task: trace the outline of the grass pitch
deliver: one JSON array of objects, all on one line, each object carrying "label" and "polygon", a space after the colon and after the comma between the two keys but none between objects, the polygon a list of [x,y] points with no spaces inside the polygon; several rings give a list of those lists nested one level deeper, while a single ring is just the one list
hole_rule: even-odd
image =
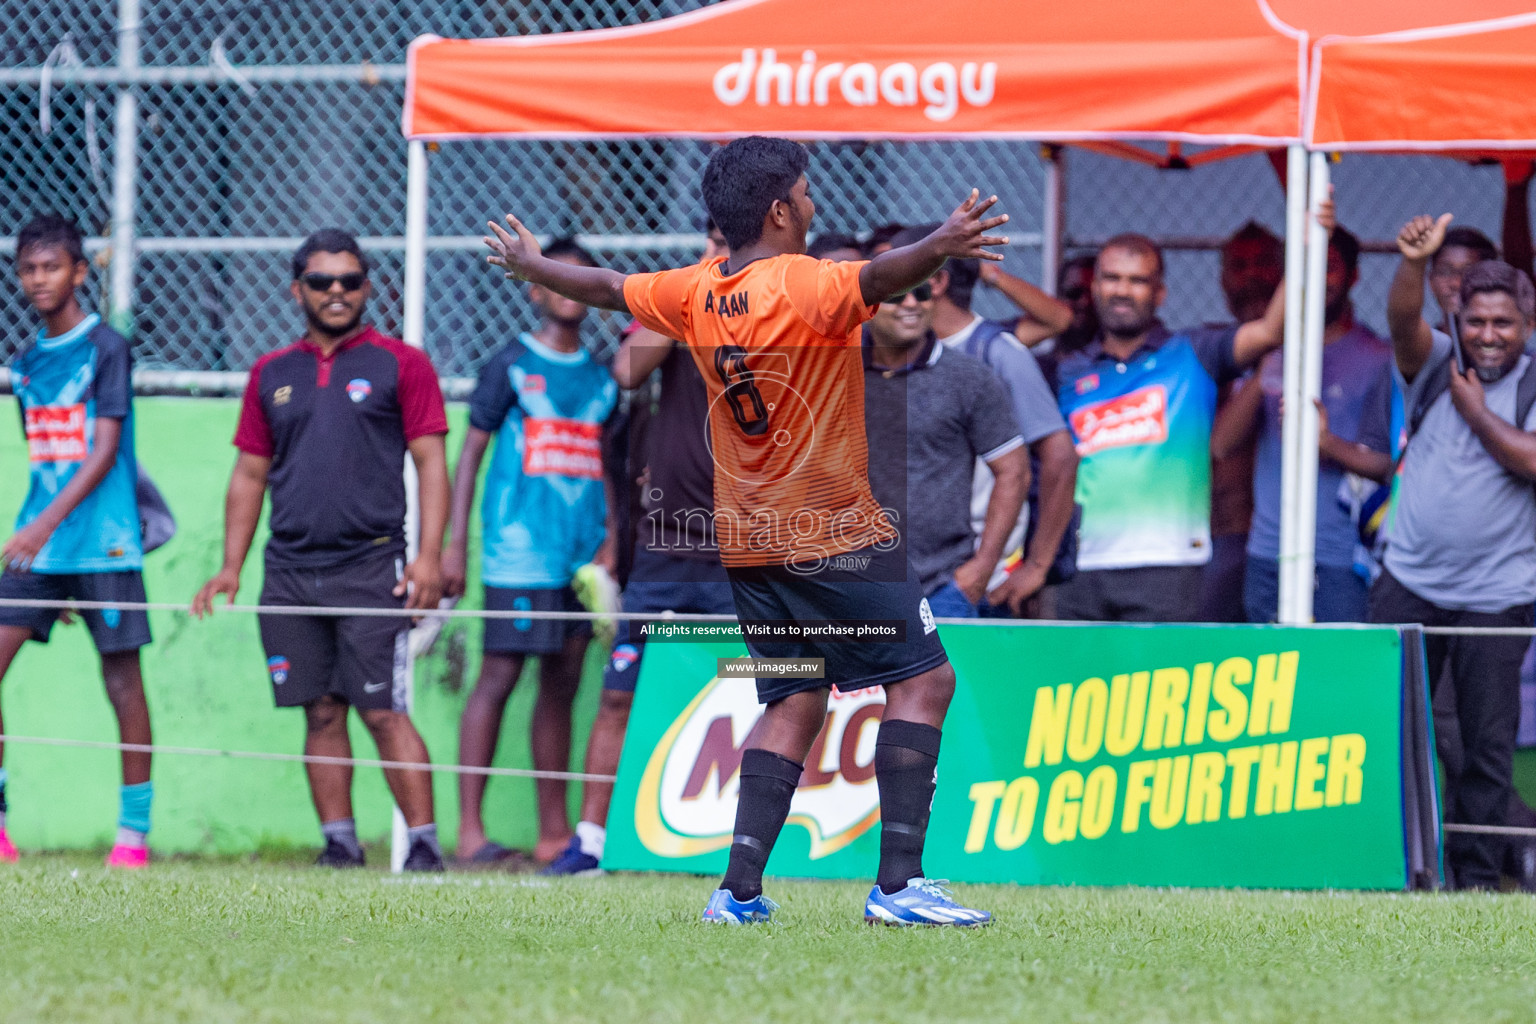
[{"label": "grass pitch", "polygon": [[963,898],[996,911],[998,923],[984,931],[874,929],[860,920],[865,885],[774,881],[768,890],[782,905],[779,924],[742,930],[703,926],[697,919],[712,881],[688,877],[632,876],[549,882],[534,877],[484,874],[402,879],[379,872],[328,873],[294,865],[235,861],[166,861],[139,875],[108,874],[95,856],[34,856],[0,870],[0,1022],[101,1021],[445,1022],[712,1021],[1261,1021],[1529,1021],[1536,968],[1536,901],[1521,895],[1417,895],[960,887]]}]

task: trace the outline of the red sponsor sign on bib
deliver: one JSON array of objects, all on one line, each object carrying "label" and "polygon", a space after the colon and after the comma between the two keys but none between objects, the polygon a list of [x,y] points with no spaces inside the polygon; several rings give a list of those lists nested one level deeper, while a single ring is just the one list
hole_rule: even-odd
[{"label": "red sponsor sign on bib", "polygon": [[524,422],[525,431],[523,469],[526,475],[555,475],[588,479],[602,479],[601,426],[569,419],[527,417]]},{"label": "red sponsor sign on bib", "polygon": [[1070,413],[1071,426],[1078,439],[1077,449],[1079,456],[1087,456],[1104,449],[1162,442],[1167,440],[1168,432],[1166,387],[1154,384],[1109,401],[1081,408]]},{"label": "red sponsor sign on bib", "polygon": [[25,414],[25,429],[31,462],[81,462],[86,458],[89,449],[86,434],[87,410],[84,402],[66,406],[36,406],[27,408]]}]

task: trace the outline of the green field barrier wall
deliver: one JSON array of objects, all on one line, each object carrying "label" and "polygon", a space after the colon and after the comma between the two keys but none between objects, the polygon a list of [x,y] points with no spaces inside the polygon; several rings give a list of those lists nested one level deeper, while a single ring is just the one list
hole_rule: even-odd
[{"label": "green field barrier wall", "polygon": [[[1402,641],[1395,627],[1312,629],[1252,626],[987,626],[940,627],[959,681],[945,729],[924,867],[930,875],[971,882],[1404,889],[1405,885]],[[751,680],[717,679],[716,658],[743,655],[740,644],[652,641],[646,655],[612,813],[605,867],[718,873],[724,866],[732,832],[741,753],[760,714]],[[878,795],[871,762],[884,696],[878,689],[832,696],[827,726],[813,749],[769,871],[807,877],[871,877],[879,854]]]},{"label": "green field barrier wall", "polygon": [[[173,746],[300,753],[302,746],[302,712],[273,709],[254,615],[225,613],[200,623],[181,613],[154,613],[151,620],[156,642],[144,651],[144,672],[156,743]],[[146,558],[145,578],[151,602],[187,602],[221,561],[223,497],[235,454],[230,442],[239,412],[236,400],[143,398],[136,401],[138,453],[179,520],[177,538]],[[155,760],[154,851],[235,853],[319,845],[318,829],[301,764],[168,755]],[[13,744],[4,751],[10,775],[8,831],[22,850],[105,847],[115,835],[119,770],[116,752]],[[5,731],[18,735],[115,741],[115,723],[101,686],[96,653],[82,624],[55,628],[51,644],[27,644],[0,689]],[[431,653],[417,664],[415,718],[435,762],[452,762],[457,754],[457,722],[479,667],[480,625],[461,620],[448,624]],[[536,835],[531,780],[499,778],[489,782],[485,814],[490,835],[509,846],[530,847]],[[13,398],[0,398],[0,535],[8,535],[25,492],[27,458]],[[391,803],[379,769],[358,769],[354,789],[360,834],[368,841],[389,836]],[[509,704],[496,765],[529,767],[527,728],[536,686],[527,672]],[[578,701],[573,762],[579,766],[606,653],[594,642]],[[455,776],[436,775],[436,819],[450,847],[458,819]],[[264,525],[245,569],[239,603],[255,604],[260,586]],[[464,406],[450,406],[449,460],[456,459],[467,417]],[[353,717],[354,756],[376,759],[378,751]],[[477,559],[472,557],[468,607],[481,607]]]}]

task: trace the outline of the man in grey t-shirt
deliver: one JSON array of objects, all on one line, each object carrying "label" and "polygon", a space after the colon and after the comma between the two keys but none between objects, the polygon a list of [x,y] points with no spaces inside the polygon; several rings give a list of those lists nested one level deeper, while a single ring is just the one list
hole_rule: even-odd
[{"label": "man in grey t-shirt", "polygon": [[[1536,322],[1536,289],[1525,274],[1497,260],[1477,263],[1462,276],[1460,342],[1464,371],[1457,366],[1452,339],[1427,327],[1420,317],[1425,265],[1444,237],[1446,218],[1415,217],[1398,236],[1403,257],[1389,294],[1388,314],[1396,365],[1411,423],[1423,411],[1402,458],[1400,483],[1381,574],[1371,593],[1371,621],[1458,627],[1530,627],[1536,598],[1536,433],[1536,415],[1515,425],[1517,392],[1531,361],[1523,350]],[[1430,685],[1437,686],[1448,668],[1457,697],[1457,712],[1465,754],[1461,774],[1447,778],[1446,820],[1461,824],[1504,825],[1512,791],[1512,757],[1519,715],[1519,673],[1527,642],[1525,637],[1436,635],[1425,638]],[[1504,840],[1455,832],[1446,844],[1453,881],[1460,888],[1497,888]]]},{"label": "man in grey t-shirt", "polygon": [[[908,558],[918,576],[933,614],[940,617],[973,617],[1023,503],[1029,478],[1027,453],[1003,385],[983,363],[939,344],[932,330],[934,299],[931,286],[925,283],[898,299],[884,303],[865,327],[865,409],[871,489],[883,507],[894,510]],[[980,457],[996,477],[979,541],[971,525],[970,506],[973,466]]]}]

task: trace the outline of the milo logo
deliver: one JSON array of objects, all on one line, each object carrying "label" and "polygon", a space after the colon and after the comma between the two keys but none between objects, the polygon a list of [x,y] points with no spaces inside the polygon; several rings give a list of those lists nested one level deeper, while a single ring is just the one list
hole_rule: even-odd
[{"label": "milo logo", "polygon": [[[752,679],[712,679],[668,728],[646,765],[636,799],[635,819],[638,838],[651,853],[666,857],[691,857],[727,848],[731,842],[738,796],[740,763],[762,714]],[[845,694],[832,690],[826,722],[812,746],[787,821],[810,832],[810,859],[817,859],[836,853],[879,822],[879,802],[874,769],[874,747],[886,699],[882,688],[876,687]]]}]

